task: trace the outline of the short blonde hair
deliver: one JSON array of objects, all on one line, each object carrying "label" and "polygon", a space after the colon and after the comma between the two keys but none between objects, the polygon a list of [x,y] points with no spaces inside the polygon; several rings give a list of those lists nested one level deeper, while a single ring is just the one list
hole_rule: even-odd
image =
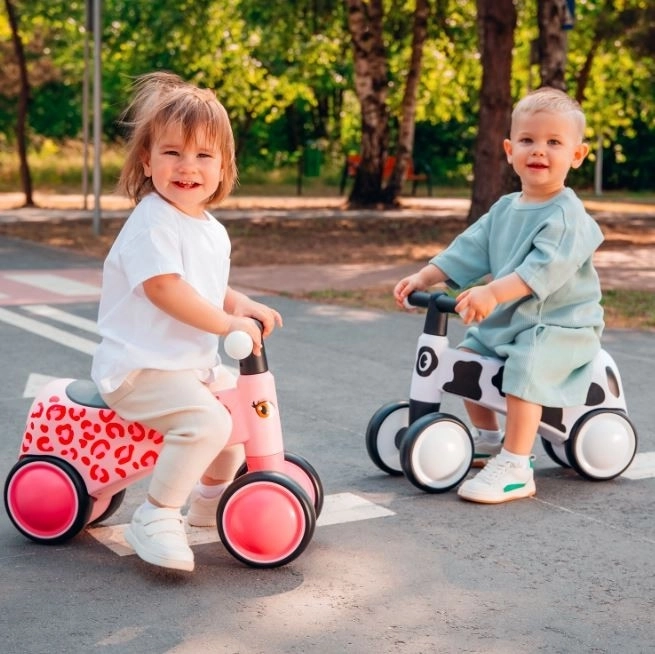
[{"label": "short blonde hair", "polygon": [[237,176],[234,138],[228,114],[213,92],[190,84],[175,74],[164,72],[157,72],[138,77],[133,85],[134,93],[132,101],[123,115],[123,122],[129,129],[127,156],[118,182],[118,189],[137,203],[146,195],[154,190],[151,178],[145,175],[143,163],[158,135],[169,125],[179,125],[186,143],[193,141],[202,130],[205,136],[220,152],[223,170],[222,178],[215,193],[208,199],[208,204],[218,203],[227,197],[236,184]]},{"label": "short blonde hair", "polygon": [[579,132],[581,141],[583,140],[586,126],[586,121],[584,113],[579,103],[564,92],[558,89],[550,87],[542,87],[524,96],[516,105],[512,113],[512,124],[519,115],[523,115],[544,112],[570,114],[571,118],[574,122]]}]

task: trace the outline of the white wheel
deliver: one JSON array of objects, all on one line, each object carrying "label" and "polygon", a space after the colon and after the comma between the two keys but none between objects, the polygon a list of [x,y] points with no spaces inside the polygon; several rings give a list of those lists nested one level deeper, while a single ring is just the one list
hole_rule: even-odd
[{"label": "white wheel", "polygon": [[474,451],[473,440],[467,427],[457,418],[448,414],[434,413],[422,417],[409,427],[402,438],[400,448],[400,459],[403,471],[410,482],[423,491],[431,493],[445,492],[457,486],[469,471],[473,458]]},{"label": "white wheel", "polygon": [[545,439],[542,435],[541,442],[544,450],[552,461],[565,468],[569,468],[571,467],[567,459],[565,443],[554,443]]},{"label": "white wheel", "polygon": [[409,422],[409,401],[399,401],[389,403],[379,408],[369,421],[366,433],[366,445],[369,456],[375,465],[387,474],[396,475],[402,475],[402,469],[400,463],[399,449],[400,441]]},{"label": "white wheel", "polygon": [[633,459],[637,448],[637,435],[634,427],[624,412],[597,410],[584,415],[572,430],[570,438],[566,441],[566,450],[567,458],[575,470],[582,476],[591,480],[607,480],[617,477],[629,466]]}]

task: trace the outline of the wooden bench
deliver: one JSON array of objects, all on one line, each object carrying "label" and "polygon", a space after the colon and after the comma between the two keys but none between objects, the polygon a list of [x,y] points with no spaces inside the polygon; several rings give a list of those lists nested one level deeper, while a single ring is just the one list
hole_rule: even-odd
[{"label": "wooden bench", "polygon": [[[432,188],[431,171],[427,165],[423,165],[419,168],[414,166],[414,162],[410,160],[405,176],[404,181],[408,181],[412,182],[412,195],[416,194],[418,184],[422,182],[426,184],[428,195],[432,197]],[[340,183],[340,194],[343,195],[347,182],[348,178],[354,178],[361,160],[361,155],[357,154],[349,154],[346,157]],[[383,168],[382,178],[383,182],[387,182],[390,178],[394,168],[396,159],[395,156],[388,156],[385,160]]]}]

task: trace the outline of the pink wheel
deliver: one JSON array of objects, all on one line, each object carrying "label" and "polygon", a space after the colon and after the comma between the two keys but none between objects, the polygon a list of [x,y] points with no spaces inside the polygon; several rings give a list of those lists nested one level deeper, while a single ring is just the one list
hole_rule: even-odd
[{"label": "pink wheel", "polygon": [[79,473],[68,462],[52,457],[29,457],[20,461],[12,468],[5,483],[4,498],[7,512],[15,527],[28,538],[38,543],[55,544],[70,539],[83,529],[90,515],[91,502]]},{"label": "pink wheel", "polygon": [[[324,492],[321,480],[314,468],[305,458],[285,450],[284,455],[284,468],[282,472],[290,477],[299,484],[308,495],[314,507],[316,517],[318,518],[322,510],[324,499]],[[235,478],[246,474],[247,470],[247,465],[245,462],[236,473]]]},{"label": "pink wheel", "polygon": [[276,567],[284,565],[298,557],[305,549],[312,538],[316,522],[314,507],[307,494],[298,483],[284,474],[266,471],[249,473],[236,479],[223,495],[218,508],[218,529],[221,540],[228,551],[238,560],[255,567]]}]

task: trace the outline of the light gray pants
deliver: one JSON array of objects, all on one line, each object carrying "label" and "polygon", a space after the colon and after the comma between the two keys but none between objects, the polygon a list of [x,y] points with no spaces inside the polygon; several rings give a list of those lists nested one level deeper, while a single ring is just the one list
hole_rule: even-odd
[{"label": "light gray pants", "polygon": [[[204,474],[216,481],[231,480],[244,457],[242,445],[225,448],[232,429],[232,419],[226,408],[217,400],[208,386],[200,380],[194,370],[170,371],[147,369],[132,372],[119,388],[103,396],[104,401],[125,420],[137,421],[160,432],[164,439],[158,459],[154,467],[148,493],[155,501],[163,506],[177,508],[183,506],[195,484]],[[224,389],[227,380],[221,379]]]}]

